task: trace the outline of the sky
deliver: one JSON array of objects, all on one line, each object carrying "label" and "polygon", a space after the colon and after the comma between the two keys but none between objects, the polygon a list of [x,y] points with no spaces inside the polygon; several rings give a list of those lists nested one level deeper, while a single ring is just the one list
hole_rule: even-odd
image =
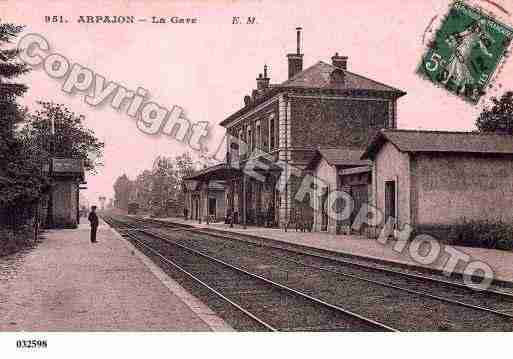
[{"label": "sky", "polygon": [[[279,83],[287,79],[287,53],[296,52],[295,27],[303,26],[304,69],[321,60],[329,63],[335,52],[348,57],[348,70],[408,92],[398,102],[398,127],[414,129],[473,130],[476,118],[487,101],[472,105],[418,77],[414,72],[425,49],[424,34],[433,17],[440,19],[448,10],[450,2],[446,0],[425,0],[267,1],[100,1],[92,0],[84,1],[0,0],[0,21],[26,25],[25,33],[37,33],[47,39],[52,51],[101,75],[132,90],[142,87],[150,92],[150,100],[170,110],[174,105],[182,107],[192,122],[208,121],[211,133],[207,143],[210,151],[218,145],[224,133],[218,123],[243,105],[243,96],[256,87],[256,77],[268,64],[271,83]],[[86,115],[85,123],[105,144],[103,165],[97,175],[88,175],[85,196],[94,204],[100,195],[113,196],[112,186],[116,178],[125,172],[132,180],[142,170],[150,168],[157,155],[176,156],[189,149],[182,143],[164,135],[148,135],[138,129],[134,120],[122,111],[118,112],[109,106],[91,106],[84,102],[84,93],[66,94],[61,88],[64,80],[54,79],[39,67],[21,79],[31,87],[21,102],[34,110],[37,100],[43,99],[66,104],[71,110]],[[197,24],[153,24],[149,21],[130,24],[85,24],[76,22],[79,16],[129,15],[150,20],[152,16],[196,18]],[[498,95],[505,89],[513,88],[513,61],[506,61],[487,97]],[[492,11],[503,21],[511,25],[513,18],[485,0],[472,0],[475,4]],[[231,24],[234,16],[242,18],[255,17],[255,24]],[[63,16],[69,23],[45,23],[45,16]],[[504,0],[497,4],[513,14],[513,3]]]}]

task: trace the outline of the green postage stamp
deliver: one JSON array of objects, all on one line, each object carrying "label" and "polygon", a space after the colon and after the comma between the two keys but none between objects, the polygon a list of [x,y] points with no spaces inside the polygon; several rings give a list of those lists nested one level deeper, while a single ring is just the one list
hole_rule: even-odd
[{"label": "green postage stamp", "polygon": [[491,83],[495,73],[506,55],[508,48],[513,37],[513,29],[501,23],[477,9],[473,8],[461,1],[456,1],[442,22],[427,50],[417,70],[418,74],[436,84],[445,88],[449,91],[475,104],[485,94],[487,86]]}]

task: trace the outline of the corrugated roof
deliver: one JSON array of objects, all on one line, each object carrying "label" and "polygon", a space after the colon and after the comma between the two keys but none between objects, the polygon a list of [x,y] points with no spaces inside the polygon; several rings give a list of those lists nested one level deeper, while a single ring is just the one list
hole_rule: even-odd
[{"label": "corrugated roof", "polygon": [[330,165],[339,166],[364,166],[370,164],[370,161],[366,160],[362,160],[361,157],[364,151],[363,150],[342,148],[322,148],[317,151],[322,155]]},{"label": "corrugated roof", "polygon": [[[379,91],[403,93],[403,91],[346,70],[342,70],[339,68],[321,61],[300,72],[291,78],[279,85],[281,87],[293,87],[316,88],[331,88],[349,90],[362,90]],[[330,83],[330,77],[334,70],[338,69],[343,72],[343,81],[334,83]]]},{"label": "corrugated roof", "polygon": [[509,135],[480,133],[476,132],[423,131],[422,130],[381,130],[374,138],[361,158],[372,158],[386,141],[393,143],[401,152],[438,152],[471,153],[506,154],[513,154],[513,136]]}]

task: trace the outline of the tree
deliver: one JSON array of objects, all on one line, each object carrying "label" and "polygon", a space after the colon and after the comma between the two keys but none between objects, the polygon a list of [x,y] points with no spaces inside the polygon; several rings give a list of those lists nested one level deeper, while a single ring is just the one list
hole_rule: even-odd
[{"label": "tree", "polygon": [[51,102],[39,101],[37,102],[41,107],[34,114],[30,115],[30,119],[23,132],[25,137],[30,138],[37,143],[37,148],[40,150],[39,157],[47,160],[51,157],[59,157],[79,159],[84,161],[85,169],[93,173],[97,173],[97,167],[101,165],[102,152],[105,144],[99,140],[91,129],[86,128],[83,124],[85,117],[70,110],[64,105]]},{"label": "tree", "polygon": [[492,105],[485,107],[475,123],[479,131],[484,132],[493,132],[513,135],[513,91],[507,91],[499,99],[495,97],[491,99]]},{"label": "tree", "polygon": [[[16,38],[23,30],[23,26],[6,23],[0,23],[0,138],[4,141],[14,138],[14,131],[16,123],[21,122],[23,118],[20,108],[16,101],[20,97],[27,91],[28,87],[24,84],[12,81],[30,71],[27,65],[18,61],[17,58],[20,50],[16,48],[5,48],[5,46],[10,46]],[[1,153],[6,148],[0,148]]]},{"label": "tree", "polygon": [[183,178],[193,175],[196,170],[195,167],[196,167],[191,157],[189,152],[186,152],[181,155],[175,157],[175,164],[177,171],[177,179],[180,186],[183,182]]},{"label": "tree", "polygon": [[189,153],[186,152],[175,157],[159,156],[155,159],[151,170],[145,170],[138,175],[134,181],[129,180],[127,176],[123,175],[118,178],[114,184],[115,200],[114,204],[117,208],[126,209],[129,201],[134,201],[138,203],[140,208],[146,210],[150,210],[157,215],[168,215],[174,212],[181,213],[181,208],[184,204],[184,194],[182,188],[184,178],[192,175],[202,164],[193,161]]},{"label": "tree", "polygon": [[183,204],[185,201],[185,195],[183,190],[184,182],[184,178],[191,176],[196,172],[196,167],[200,165],[194,163],[191,157],[189,152],[186,152],[181,155],[175,157],[177,171],[178,189],[179,189],[177,197],[179,203]]},{"label": "tree", "polygon": [[114,184],[114,206],[117,208],[127,210],[131,195],[132,191],[132,183],[125,173],[117,178]]},{"label": "tree", "polygon": [[27,73],[29,69],[26,65],[16,60],[20,50],[15,48],[4,48],[11,46],[12,42],[23,31],[23,26],[5,23],[0,23],[0,209],[4,208],[11,216],[10,222],[16,227],[17,210],[37,200],[45,186],[45,181],[41,173],[41,169],[29,143],[18,138],[16,134],[17,125],[25,120],[27,111],[17,104],[17,100],[27,91],[28,87],[14,80]]},{"label": "tree", "polygon": [[178,185],[178,181],[176,176],[176,172],[173,159],[170,157],[162,156],[158,156],[154,162],[152,170],[152,180],[151,199],[155,212],[160,213],[167,211],[167,206],[170,201],[177,201]]},{"label": "tree", "polygon": [[135,199],[141,209],[145,209],[146,210],[150,209],[151,205],[151,194],[153,181],[152,174],[151,170],[145,170],[139,174],[133,184],[135,193]]},{"label": "tree", "polygon": [[24,94],[27,90],[27,86],[19,83],[13,82],[13,80],[29,71],[25,65],[17,62],[16,57],[19,52],[17,49],[10,48],[6,49],[5,46],[10,46],[12,42],[19,34],[23,30],[23,26],[11,24],[1,23],[0,26],[0,169],[5,171],[6,166],[16,157],[16,150],[18,150],[18,144],[15,138],[15,125],[23,120],[23,114],[19,106],[16,102],[18,98]]}]

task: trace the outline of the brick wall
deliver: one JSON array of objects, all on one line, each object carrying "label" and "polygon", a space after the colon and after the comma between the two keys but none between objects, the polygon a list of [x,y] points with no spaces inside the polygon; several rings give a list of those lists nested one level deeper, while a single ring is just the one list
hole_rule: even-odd
[{"label": "brick wall", "polygon": [[[256,121],[260,120],[261,131],[262,135],[261,140],[264,150],[269,151],[269,116],[274,115],[274,130],[270,132],[276,135],[274,149],[281,149],[273,154],[276,158],[289,163],[300,170],[309,163],[315,153],[314,149],[318,147],[339,147],[343,146],[363,148],[379,129],[395,125],[395,111],[388,100],[353,99],[326,97],[309,97],[294,95],[287,97],[280,93],[275,101],[264,106],[227,129],[228,133],[236,137],[242,128],[243,138],[247,141],[247,126],[252,126],[252,142],[255,143],[256,129]],[[279,193],[279,206],[277,212],[281,222],[290,217],[291,208],[305,208],[304,204],[296,202],[294,198],[302,178],[298,177],[290,179],[288,191]],[[313,213],[307,214],[313,217]]]},{"label": "brick wall", "polygon": [[342,146],[355,147],[364,147],[379,129],[387,127],[392,113],[389,109],[389,104],[387,100],[364,100],[319,98],[297,97],[291,97],[292,126],[291,131],[291,147],[310,147],[318,145],[325,147],[338,147]]},{"label": "brick wall", "polygon": [[247,130],[248,126],[251,126],[252,139],[254,144],[256,144],[256,122],[260,120],[261,132],[261,139],[262,149],[269,152],[269,145],[270,141],[269,136],[269,130],[270,116],[274,114],[274,127],[275,125],[274,133],[276,137],[275,140],[275,147],[277,147],[278,125],[278,100],[263,107],[245,118],[240,122],[228,128],[227,133],[234,137],[238,137],[238,133],[242,128],[243,134],[243,139],[249,144],[247,137]]}]

